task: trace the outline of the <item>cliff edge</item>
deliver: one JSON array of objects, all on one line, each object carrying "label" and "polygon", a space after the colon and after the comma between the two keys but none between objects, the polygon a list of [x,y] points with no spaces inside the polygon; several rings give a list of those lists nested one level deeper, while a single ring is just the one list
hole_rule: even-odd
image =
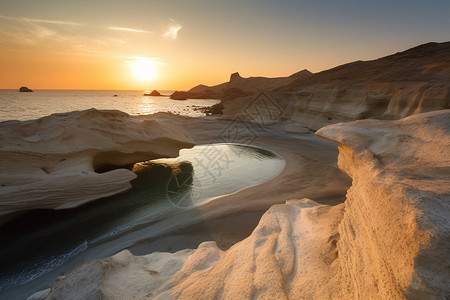
[{"label": "cliff edge", "polygon": [[242,94],[231,101],[222,101],[225,107],[223,111],[224,118],[234,119],[238,118],[244,121],[261,124],[260,113],[256,114],[251,111],[272,111],[270,118],[271,123],[287,121],[310,129],[314,131],[331,124],[371,118],[384,119],[399,119],[415,114],[450,108],[450,42],[442,43],[429,43],[385,57],[369,61],[358,61],[339,66],[325,71],[298,78],[293,77],[292,81],[274,89],[269,87],[257,93]]}]

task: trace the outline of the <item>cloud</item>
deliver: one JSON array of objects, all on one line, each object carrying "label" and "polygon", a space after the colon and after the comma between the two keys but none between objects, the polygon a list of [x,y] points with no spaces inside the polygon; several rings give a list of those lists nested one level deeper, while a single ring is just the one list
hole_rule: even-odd
[{"label": "cloud", "polygon": [[178,31],[182,29],[182,25],[178,24],[177,22],[172,19],[170,19],[171,23],[168,28],[168,30],[164,33],[162,35],[164,38],[171,39],[175,40],[176,39],[178,35]]},{"label": "cloud", "polygon": [[123,27],[119,27],[111,26],[106,28],[111,30],[118,31],[124,31],[140,33],[151,33],[151,32],[144,30],[129,28]]},{"label": "cloud", "polygon": [[115,55],[117,47],[123,47],[127,42],[104,34],[105,27],[88,26],[73,22],[50,20],[36,19],[21,17],[9,17],[0,15],[0,46],[11,49],[19,49],[22,51],[41,51],[49,53],[96,56]]},{"label": "cloud", "polygon": [[18,22],[37,23],[57,24],[62,25],[73,25],[77,26],[82,25],[79,23],[67,21],[51,20],[40,19],[26,18],[19,18],[11,17],[0,15],[0,18],[8,20],[18,21]]},{"label": "cloud", "polygon": [[58,24],[63,25],[68,25],[77,26],[81,25],[80,23],[65,21],[50,20],[34,19],[24,18],[23,20],[27,22],[38,23]]}]

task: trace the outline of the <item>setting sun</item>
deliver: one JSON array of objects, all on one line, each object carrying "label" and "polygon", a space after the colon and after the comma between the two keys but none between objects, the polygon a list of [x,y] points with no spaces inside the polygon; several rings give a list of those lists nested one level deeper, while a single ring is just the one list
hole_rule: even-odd
[{"label": "setting sun", "polygon": [[153,79],[155,77],[156,73],[156,68],[155,63],[151,60],[147,58],[137,58],[132,62],[131,66],[132,72],[134,76],[138,79],[142,81],[149,81]]}]

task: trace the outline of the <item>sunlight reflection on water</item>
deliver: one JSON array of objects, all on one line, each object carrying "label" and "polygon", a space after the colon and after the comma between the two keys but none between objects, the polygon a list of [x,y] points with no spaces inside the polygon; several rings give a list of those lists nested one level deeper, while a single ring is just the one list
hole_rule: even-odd
[{"label": "sunlight reflection on water", "polygon": [[[20,93],[16,90],[0,90],[0,121],[13,120],[28,120],[43,117],[55,113],[60,113],[78,110],[83,110],[91,108],[102,109],[111,109],[124,111],[132,115],[141,115],[150,114],[158,112],[170,112],[187,116],[200,116],[205,115],[201,112],[194,109],[200,107],[210,106],[218,102],[218,100],[198,99],[191,99],[183,101],[176,100],[172,100],[168,97],[143,96],[143,91],[101,91],[79,90],[37,90],[32,93]],[[162,91],[161,94],[170,95],[173,91]]]}]

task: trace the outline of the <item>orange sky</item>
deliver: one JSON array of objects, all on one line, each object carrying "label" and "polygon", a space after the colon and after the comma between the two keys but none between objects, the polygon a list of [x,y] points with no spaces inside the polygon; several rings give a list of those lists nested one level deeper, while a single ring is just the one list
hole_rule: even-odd
[{"label": "orange sky", "polygon": [[[1,0],[0,8],[0,88],[15,89],[23,85],[36,89],[134,89],[138,90],[157,89],[188,89],[200,83],[211,85],[227,81],[231,73],[238,71],[244,76],[287,76],[305,68],[315,72],[358,59],[373,59],[430,41],[448,41],[450,5],[447,1],[430,0],[427,6],[419,1],[399,0],[394,3],[387,1],[372,2],[351,0],[343,1],[337,5],[335,1],[252,0],[244,1],[231,0],[155,1],[131,0],[64,1],[52,0],[35,1],[23,0]],[[132,63],[136,57],[144,57],[154,62],[156,74],[152,80],[141,80],[133,76]]]}]

